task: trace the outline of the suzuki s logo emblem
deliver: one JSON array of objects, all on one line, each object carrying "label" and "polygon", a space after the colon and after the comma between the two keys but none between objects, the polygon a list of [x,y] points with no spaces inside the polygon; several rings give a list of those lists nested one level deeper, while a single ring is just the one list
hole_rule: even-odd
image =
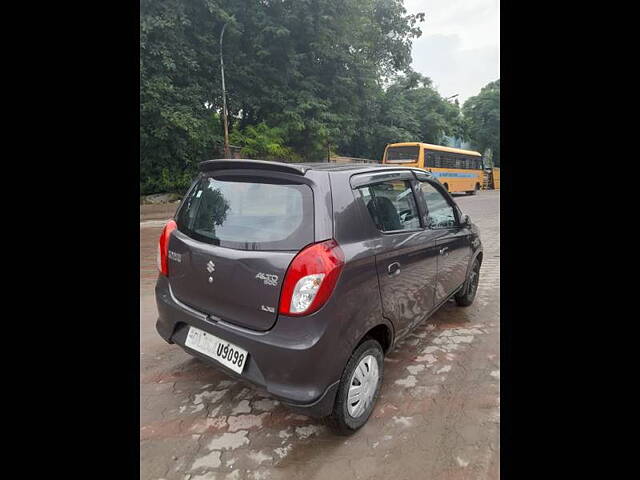
[{"label": "suzuki s logo emblem", "polygon": [[[215,264],[211,261],[209,261],[206,266],[207,271],[211,274],[214,272],[215,272]],[[214,277],[210,276],[208,278],[208,283],[212,283],[213,282],[213,278]]]}]

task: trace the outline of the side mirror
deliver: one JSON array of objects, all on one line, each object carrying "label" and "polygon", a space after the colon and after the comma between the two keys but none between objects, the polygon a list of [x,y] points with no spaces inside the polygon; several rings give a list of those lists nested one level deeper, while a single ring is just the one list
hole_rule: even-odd
[{"label": "side mirror", "polygon": [[461,218],[461,225],[467,227],[471,226],[471,220],[468,214],[463,214]]}]

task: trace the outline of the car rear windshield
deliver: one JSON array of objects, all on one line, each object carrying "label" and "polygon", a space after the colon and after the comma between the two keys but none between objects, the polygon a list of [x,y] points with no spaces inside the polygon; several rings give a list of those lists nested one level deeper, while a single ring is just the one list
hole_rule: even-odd
[{"label": "car rear windshield", "polygon": [[199,241],[230,248],[248,250],[298,250],[313,241],[313,196],[309,186],[302,184],[286,183],[273,179],[261,179],[241,177],[216,177],[207,175],[202,177],[190,191],[184,200],[177,219],[178,229],[183,233]]},{"label": "car rear windshield", "polygon": [[387,151],[386,163],[399,163],[414,162],[418,161],[419,147],[417,146],[400,146],[398,147],[389,147]]}]

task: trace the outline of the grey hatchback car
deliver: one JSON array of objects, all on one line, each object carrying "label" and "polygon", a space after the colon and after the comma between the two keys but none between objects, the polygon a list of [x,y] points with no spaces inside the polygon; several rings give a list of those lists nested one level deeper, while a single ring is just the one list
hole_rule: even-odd
[{"label": "grey hatchback car", "polygon": [[402,338],[452,297],[460,306],[469,306],[475,298],[483,252],[477,227],[464,215],[440,183],[426,170],[370,164],[307,163],[293,164],[255,160],[211,160],[200,163],[200,172],[174,215],[161,232],[158,255],[159,275],[155,291],[158,310],[157,332],[168,342],[234,376],[259,385],[290,408],[310,416],[328,417],[338,432],[349,433],[361,428],[372,412],[383,379],[383,357]]}]

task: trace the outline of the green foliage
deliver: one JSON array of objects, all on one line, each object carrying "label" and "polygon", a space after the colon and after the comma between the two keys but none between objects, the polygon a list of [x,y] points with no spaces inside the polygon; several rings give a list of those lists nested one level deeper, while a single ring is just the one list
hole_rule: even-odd
[{"label": "green foliage", "polygon": [[469,98],[463,106],[463,112],[467,127],[469,137],[475,148],[482,152],[491,149],[493,164],[498,167],[500,166],[500,80],[498,79],[482,88],[480,93],[476,96]]},{"label": "green foliage", "polygon": [[141,194],[169,191],[184,192],[200,161],[222,156],[223,127],[220,115],[222,104],[219,49],[220,31],[227,22],[223,44],[231,143],[242,147],[242,156],[290,161],[324,160],[329,149],[349,156],[380,159],[386,143],[408,140],[420,140],[437,143],[446,135],[465,136],[465,126],[457,104],[445,101],[432,86],[430,80],[410,70],[412,40],[422,34],[419,26],[425,15],[408,15],[401,0],[141,0],[140,37],[140,162]]},{"label": "green foliage", "polygon": [[376,104],[383,79],[407,68],[411,60],[411,39],[420,35],[419,23],[425,16],[407,14],[401,0],[284,0],[275,2],[260,0],[141,0],[140,38],[140,161],[142,194],[181,188],[200,160],[222,156],[222,124],[218,115],[222,105],[219,59],[219,37],[223,24],[228,21],[223,43],[228,109],[233,120],[230,126],[232,137],[243,146],[248,156],[309,160],[325,159],[328,148],[347,145],[362,135],[369,109]]},{"label": "green foliage", "polygon": [[445,135],[466,138],[464,122],[458,105],[444,100],[433,87],[430,79],[416,72],[409,71],[404,75],[395,77],[385,91],[381,89],[375,97],[367,114],[363,115],[363,126],[359,131],[359,138],[350,139],[341,147],[341,151],[354,150],[352,156],[367,156],[371,158],[380,159],[387,143],[407,141],[421,141],[438,144],[442,142]]},{"label": "green foliage", "polygon": [[140,142],[141,194],[168,191],[184,191],[199,161],[215,156],[221,140],[220,122],[215,122],[215,112],[204,105],[212,90],[211,77],[215,78],[215,39],[211,35],[211,23],[214,16],[207,7],[207,2],[171,0],[141,0],[140,37]]},{"label": "green foliage", "polygon": [[230,143],[242,147],[241,153],[244,158],[285,161],[297,161],[299,160],[293,150],[285,146],[284,131],[282,128],[271,128],[265,122],[261,122],[257,126],[247,125],[243,130],[236,130],[230,134]]},{"label": "green foliage", "polygon": [[168,192],[176,192],[185,193],[193,179],[196,169],[195,167],[183,170],[171,170],[166,167],[161,169],[160,174],[155,176],[149,175],[141,178],[141,194],[145,195],[153,193]]}]

